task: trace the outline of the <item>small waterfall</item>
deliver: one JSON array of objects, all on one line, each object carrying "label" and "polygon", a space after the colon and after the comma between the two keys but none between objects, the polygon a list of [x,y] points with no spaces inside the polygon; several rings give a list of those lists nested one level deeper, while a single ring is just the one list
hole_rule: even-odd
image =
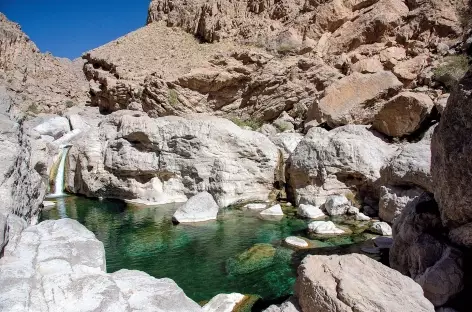
[{"label": "small waterfall", "polygon": [[54,183],[54,190],[55,192],[50,196],[54,197],[58,197],[64,195],[63,191],[64,189],[64,179],[65,163],[68,152],[70,146],[64,146],[62,150],[60,161],[57,168],[57,171]]}]

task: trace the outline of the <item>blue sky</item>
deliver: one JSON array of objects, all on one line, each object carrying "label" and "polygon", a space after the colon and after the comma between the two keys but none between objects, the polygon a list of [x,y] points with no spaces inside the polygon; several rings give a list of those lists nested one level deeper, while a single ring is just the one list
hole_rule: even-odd
[{"label": "blue sky", "polygon": [[4,13],[9,19],[20,24],[23,30],[36,44],[42,52],[50,51],[54,56],[67,57],[73,59],[79,57],[82,53],[111,41],[127,33],[145,25],[149,0],[14,0],[0,0],[0,12]]}]

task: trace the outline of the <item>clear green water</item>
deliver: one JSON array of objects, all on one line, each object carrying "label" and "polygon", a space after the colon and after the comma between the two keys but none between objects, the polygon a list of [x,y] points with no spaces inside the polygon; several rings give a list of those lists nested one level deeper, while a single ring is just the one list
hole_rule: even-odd
[{"label": "clear green water", "polygon": [[[295,251],[283,246],[282,242],[285,237],[294,235],[306,236],[307,221],[295,218],[293,213],[279,221],[265,221],[258,218],[256,213],[234,209],[229,209],[222,212],[218,220],[195,225],[173,225],[171,218],[178,205],[170,205],[155,207],[131,207],[119,201],[101,201],[72,196],[56,199],[58,207],[42,213],[42,220],[65,218],[76,219],[94,233],[105,245],[108,272],[113,272],[123,268],[142,270],[157,278],[166,277],[173,279],[185,292],[189,297],[198,302],[208,300],[220,293],[236,292],[257,295],[267,301],[291,295],[296,277],[296,268],[301,259],[308,254],[325,254],[359,252],[359,243],[365,240],[369,235],[361,234],[328,239],[312,242],[317,248],[301,251]],[[262,251],[243,253],[256,244],[270,244],[271,246],[263,245]]]}]

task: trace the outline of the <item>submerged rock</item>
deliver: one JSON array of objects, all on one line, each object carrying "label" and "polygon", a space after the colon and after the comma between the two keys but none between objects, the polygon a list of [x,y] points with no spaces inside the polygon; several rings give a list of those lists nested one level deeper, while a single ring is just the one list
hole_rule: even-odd
[{"label": "submerged rock", "polygon": [[312,221],[308,226],[308,230],[316,234],[342,234],[345,232],[344,231],[336,227],[334,223],[330,221]]},{"label": "submerged rock", "polygon": [[318,207],[310,205],[300,204],[298,208],[297,207],[297,212],[299,216],[304,218],[315,219],[325,217],[325,215],[322,210]]},{"label": "submerged rock", "polygon": [[285,249],[275,249],[272,245],[268,244],[256,244],[236,257],[229,259],[226,264],[226,267],[228,274],[240,275],[241,274],[246,274],[260,270],[266,268],[270,266],[279,259],[284,259],[288,261],[289,258],[286,259],[284,257],[286,252]]},{"label": "submerged rock", "polygon": [[235,307],[242,301],[243,301],[245,297],[243,294],[235,293],[229,294],[219,294],[214,297],[206,304],[202,308],[203,312],[233,312]]},{"label": "submerged rock", "polygon": [[267,208],[267,204],[259,203],[249,203],[251,204],[246,204],[243,208],[250,210],[263,210]]},{"label": "submerged rock", "polygon": [[207,192],[202,192],[190,198],[187,202],[177,209],[173,216],[173,221],[179,223],[187,223],[207,221],[212,220],[216,220],[219,209],[218,205],[213,198],[212,195]]},{"label": "submerged rock", "polygon": [[295,288],[295,294],[298,298],[301,309],[305,312],[348,312],[352,311],[373,312],[383,311],[388,312],[434,312],[434,307],[423,295],[421,287],[409,278],[394,270],[366,256],[358,254],[340,256],[307,256],[298,269],[298,276]]}]

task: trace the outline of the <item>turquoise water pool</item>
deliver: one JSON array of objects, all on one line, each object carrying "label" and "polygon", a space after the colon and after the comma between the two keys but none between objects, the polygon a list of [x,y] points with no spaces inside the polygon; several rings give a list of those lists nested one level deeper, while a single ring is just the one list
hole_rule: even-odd
[{"label": "turquoise water pool", "polygon": [[[142,270],[157,278],[166,277],[173,279],[185,292],[189,297],[198,302],[210,300],[215,294],[233,292],[256,295],[268,302],[291,295],[296,277],[296,268],[302,258],[308,254],[321,254],[346,253],[359,251],[359,243],[370,237],[369,234],[357,234],[321,240],[313,240],[313,250],[296,251],[283,245],[283,239],[288,236],[307,236],[306,230],[308,221],[296,218],[291,209],[286,210],[287,216],[279,221],[265,221],[258,218],[257,213],[235,209],[228,209],[221,212],[218,220],[194,225],[174,225],[171,218],[178,205],[169,205],[154,207],[128,206],[120,201],[105,200],[101,201],[80,197],[70,196],[56,199],[57,207],[42,213],[42,220],[68,217],[77,220],[95,233],[96,237],[104,243],[108,272],[113,272],[123,268]],[[249,249],[257,244],[265,244],[263,248]],[[346,227],[356,228],[351,224],[346,223]]]}]

